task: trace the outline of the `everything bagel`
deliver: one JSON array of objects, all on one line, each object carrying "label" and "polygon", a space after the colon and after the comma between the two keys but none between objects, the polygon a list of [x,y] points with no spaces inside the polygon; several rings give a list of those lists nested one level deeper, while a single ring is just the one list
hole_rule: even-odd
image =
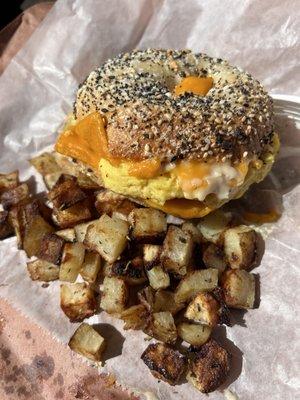
[{"label": "everything bagel", "polygon": [[85,167],[91,168],[106,188],[134,199],[139,202],[185,218],[202,216],[233,198],[240,197],[252,183],[262,180],[270,170],[279,147],[278,137],[274,132],[273,108],[272,100],[260,83],[250,75],[224,61],[201,54],[195,54],[188,50],[156,50],[151,49],[123,54],[107,62],[90,74],[78,90],[72,117],[57,141],[56,151],[82,162]]}]

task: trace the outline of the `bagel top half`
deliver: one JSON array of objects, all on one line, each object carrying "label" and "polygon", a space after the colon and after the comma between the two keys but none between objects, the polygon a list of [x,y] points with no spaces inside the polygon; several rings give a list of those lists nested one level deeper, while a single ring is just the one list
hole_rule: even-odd
[{"label": "bagel top half", "polygon": [[187,50],[150,50],[126,53],[108,61],[99,68],[91,72],[78,90],[73,113],[56,143],[56,151],[80,161],[97,175],[106,188],[177,216],[188,218],[201,217],[230,200],[241,196],[252,183],[262,180],[270,170],[279,146],[278,138],[274,131],[273,108],[272,100],[259,82],[250,75],[220,59],[212,58],[204,54],[195,54]]}]

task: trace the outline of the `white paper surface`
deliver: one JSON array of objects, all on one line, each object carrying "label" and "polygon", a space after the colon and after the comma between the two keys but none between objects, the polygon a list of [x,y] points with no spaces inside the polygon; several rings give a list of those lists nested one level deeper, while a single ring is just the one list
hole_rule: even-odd
[{"label": "white paper surface", "polygon": [[[254,74],[271,92],[300,95],[299,41],[300,21],[299,1],[266,1],[160,0],[60,0],[55,6],[24,47],[13,60],[0,79],[0,95],[1,173],[20,168],[23,181],[35,173],[26,160],[55,142],[57,130],[71,108],[77,86],[90,71],[108,58],[137,47],[189,48],[227,59]],[[266,251],[261,265],[255,272],[259,273],[261,285],[261,301],[259,309],[244,313],[234,312],[238,323],[227,330],[227,340],[224,327],[219,328],[217,334],[233,354],[234,369],[230,388],[243,400],[264,399],[295,400],[299,391],[299,333],[299,315],[297,310],[299,302],[298,272],[300,252],[299,169],[300,130],[282,117],[279,130],[283,141],[283,148],[275,169],[275,181],[282,189],[284,196],[284,213],[282,218],[270,228],[271,232],[266,241]],[[41,283],[31,282],[27,275],[24,252],[17,251],[15,238],[0,242],[0,294],[62,341],[66,342],[75,328],[62,313],[59,306],[58,283],[51,284],[47,289],[41,288]],[[123,332],[121,323],[102,313],[97,317],[92,317],[91,322],[112,323],[126,337],[121,356],[109,359],[106,366],[107,370],[114,372],[120,381],[128,387],[155,393],[159,399],[203,399],[207,398],[187,384],[171,387],[154,379],[139,357],[148,344],[140,332]],[[224,398],[219,391],[208,396],[213,400]],[[39,180],[38,189],[44,189]]]}]

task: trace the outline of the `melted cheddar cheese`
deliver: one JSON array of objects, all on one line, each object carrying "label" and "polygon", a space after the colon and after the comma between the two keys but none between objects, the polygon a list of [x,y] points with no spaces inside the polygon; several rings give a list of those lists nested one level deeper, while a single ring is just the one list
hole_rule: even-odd
[{"label": "melted cheddar cheese", "polygon": [[213,85],[213,79],[210,77],[206,77],[188,76],[183,79],[180,83],[175,86],[174,91],[175,95],[178,96],[187,92],[192,93],[198,95],[205,96],[212,87]]}]

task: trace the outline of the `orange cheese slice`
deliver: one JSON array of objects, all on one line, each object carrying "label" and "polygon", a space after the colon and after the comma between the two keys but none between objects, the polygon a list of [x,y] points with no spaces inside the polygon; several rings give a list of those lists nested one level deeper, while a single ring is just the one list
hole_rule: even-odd
[{"label": "orange cheese slice", "polygon": [[172,171],[172,174],[176,175],[180,182],[183,191],[187,192],[191,192],[199,188],[204,188],[208,186],[206,178],[209,174],[211,170],[211,166],[207,163],[202,162],[195,160],[189,161],[180,161]]},{"label": "orange cheese slice", "polygon": [[[118,166],[122,161],[122,159],[114,157],[109,153],[106,132],[103,120],[100,114],[96,112],[90,114],[75,124],[67,127],[65,131],[62,132],[57,141],[55,147],[56,151],[67,156],[77,159],[90,166],[97,172],[99,164],[101,157],[107,160],[113,165]],[[151,160],[133,161],[124,160],[128,165],[128,171],[129,175],[146,179],[152,178],[159,175],[161,167],[160,161],[156,159],[149,159]]]},{"label": "orange cheese slice", "polygon": [[78,122],[74,125],[69,126],[66,130],[62,132],[57,141],[55,146],[55,150],[60,153],[79,160],[97,170],[99,162],[101,158],[108,158],[112,162],[118,160],[113,160],[108,151],[107,139],[103,120],[99,114],[95,112],[90,114]]},{"label": "orange cheese slice", "polygon": [[203,96],[205,96],[212,87],[213,85],[213,79],[210,77],[205,77],[189,76],[185,78],[180,82],[180,83],[175,86],[174,91],[175,95],[177,96],[187,92],[192,93]]}]

